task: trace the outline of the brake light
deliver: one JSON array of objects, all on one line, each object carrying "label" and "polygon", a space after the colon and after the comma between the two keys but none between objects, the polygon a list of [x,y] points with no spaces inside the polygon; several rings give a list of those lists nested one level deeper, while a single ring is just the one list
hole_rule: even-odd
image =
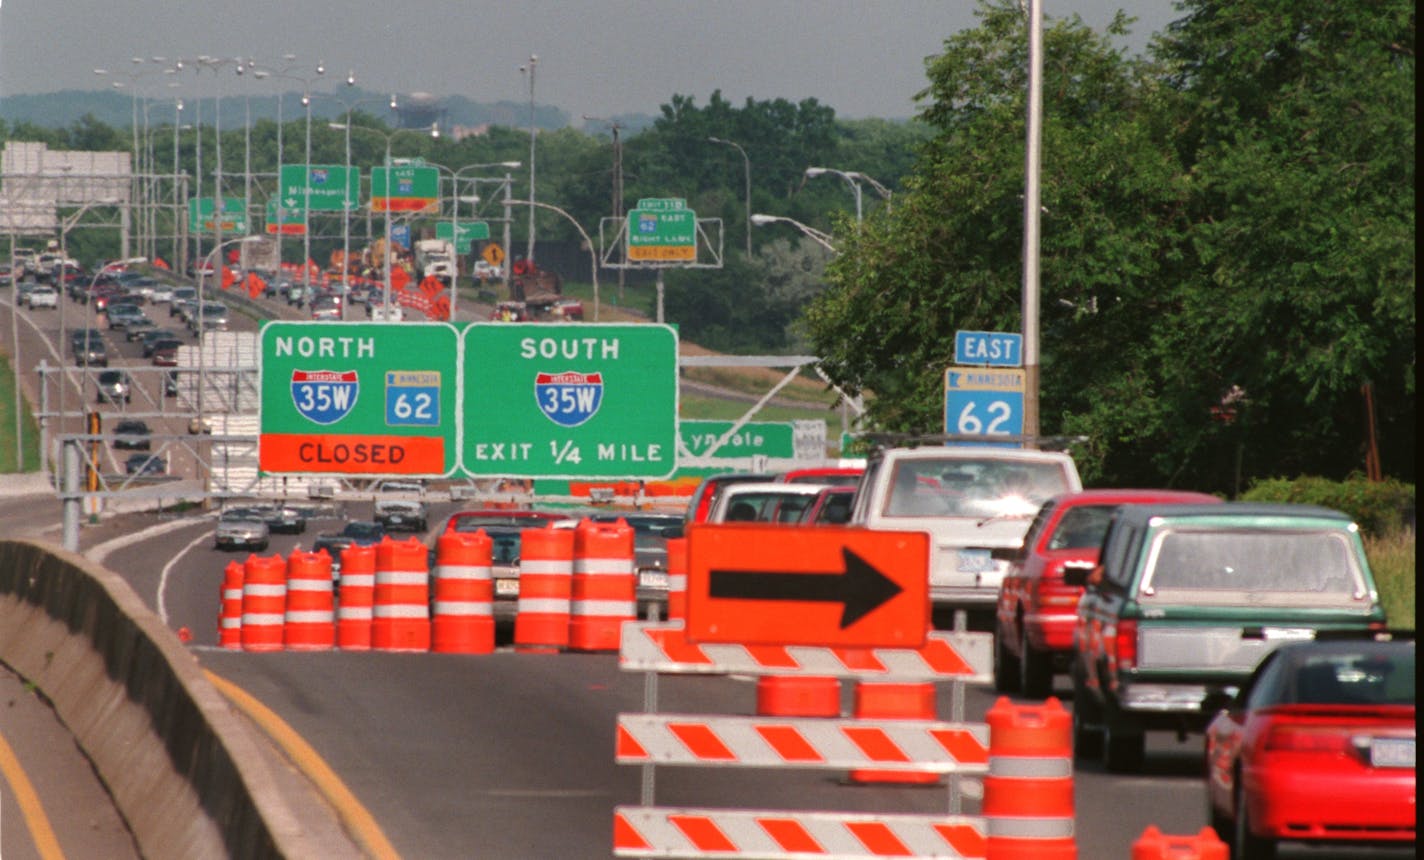
[{"label": "brake light", "polygon": [[1264,737],[1263,746],[1264,751],[1282,752],[1341,754],[1349,753],[1352,748],[1350,733],[1339,728],[1325,727],[1312,727],[1296,725],[1278,725],[1271,728]]},{"label": "brake light", "polygon": [[[1042,608],[1058,607],[1063,608],[1075,608],[1083,592],[1082,587],[1066,585],[1059,577],[1050,576],[1031,581],[1031,595],[1037,605]],[[1061,576],[1061,567],[1058,572]]]},{"label": "brake light", "polygon": [[1116,627],[1115,646],[1117,665],[1119,670],[1135,668],[1138,656],[1137,651],[1138,639],[1137,635],[1138,627],[1136,620],[1119,620]]}]

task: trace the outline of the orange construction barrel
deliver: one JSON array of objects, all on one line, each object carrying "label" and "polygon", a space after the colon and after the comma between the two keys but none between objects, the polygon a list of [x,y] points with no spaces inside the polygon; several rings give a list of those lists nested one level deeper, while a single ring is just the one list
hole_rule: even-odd
[{"label": "orange construction barrel", "polygon": [[244,651],[276,651],[282,649],[286,596],[286,562],[281,556],[263,557],[250,554],[244,563],[243,604],[241,627],[241,643]]},{"label": "orange construction barrel", "polygon": [[573,529],[547,527],[536,529],[526,529],[521,532],[519,590],[514,636],[515,651],[537,653],[556,653],[568,646],[574,545],[575,539]]},{"label": "orange construction barrel", "polygon": [[[854,693],[854,716],[858,719],[876,720],[883,719],[936,720],[935,688],[933,683],[899,683],[863,682],[856,685]],[[933,784],[940,780],[937,772],[856,769],[849,774],[851,782],[870,783]]]},{"label": "orange construction barrel", "polygon": [[376,565],[371,646],[377,650],[404,652],[429,652],[431,645],[431,630],[429,612],[429,575],[426,546],[414,537],[395,542],[387,535],[376,547]]},{"label": "orange construction barrel", "polygon": [[432,651],[444,653],[490,653],[494,651],[495,629],[493,614],[493,587],[491,572],[493,540],[482,530],[473,533],[451,532],[443,534],[437,539],[432,632]]},{"label": "orange construction barrel", "polygon": [[1071,717],[1055,696],[1037,705],[1015,705],[1006,697],[1000,697],[986,715],[990,733],[988,772],[983,781],[981,812],[987,822],[987,860],[1075,860],[1077,855],[1074,834],[1074,814]]},{"label": "orange construction barrel", "polygon": [[341,650],[370,650],[374,599],[376,552],[375,546],[351,545],[341,550],[341,563],[339,572],[337,622],[337,645]]},{"label": "orange construction barrel", "polygon": [[688,575],[687,538],[671,538],[666,541],[667,557],[666,565],[667,585],[667,616],[668,620],[686,618]]},{"label": "orange construction barrel", "polygon": [[233,650],[241,650],[241,624],[243,601],[244,564],[236,561],[230,561],[225,568],[222,588],[219,621],[219,645],[223,648]]},{"label": "orange construction barrel", "polygon": [[619,648],[621,627],[624,622],[636,620],[637,607],[633,528],[621,518],[612,523],[582,520],[574,531],[574,552],[571,585],[569,644],[571,650],[616,652]]},{"label": "orange construction barrel", "polygon": [[1220,839],[1212,827],[1204,827],[1196,836],[1179,836],[1163,834],[1155,825],[1149,825],[1132,847],[1132,860],[1228,860],[1229,846]]},{"label": "orange construction barrel", "polygon": [[295,549],[287,559],[287,597],[284,638],[285,645],[289,650],[309,651],[328,650],[333,647],[335,639],[334,605],[330,556],[324,552],[305,552]]}]

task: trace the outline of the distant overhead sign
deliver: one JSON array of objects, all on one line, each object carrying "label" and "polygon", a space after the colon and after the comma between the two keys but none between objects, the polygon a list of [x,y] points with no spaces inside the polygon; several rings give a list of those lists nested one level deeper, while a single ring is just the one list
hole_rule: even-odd
[{"label": "distant overhead sign", "polygon": [[422,164],[404,164],[371,168],[371,207],[372,211],[419,212],[437,205],[439,197],[439,168]]},{"label": "distant overhead sign", "polygon": [[300,212],[303,208],[313,211],[341,211],[345,208],[353,211],[359,207],[360,199],[359,187],[360,179],[360,168],[352,168],[341,165],[321,165],[287,164],[281,166],[279,202],[282,207],[287,210]]},{"label": "distant overhead sign", "polygon": [[270,234],[301,235],[305,233],[306,227],[305,219],[301,208],[289,209],[280,205],[280,201],[274,198],[268,200],[266,205],[265,222],[266,232]]},{"label": "distant overhead sign", "polygon": [[461,253],[466,252],[472,241],[481,241],[490,239],[489,224],[484,221],[461,221],[459,222],[437,222],[436,227],[436,238],[440,240],[452,241]]},{"label": "distant overhead sign", "polygon": [[629,211],[627,218],[627,256],[630,261],[654,262],[696,261],[696,214],[687,208],[685,200],[678,198],[645,198],[638,201],[637,207]]},{"label": "distant overhead sign", "polygon": [[223,197],[219,206],[213,197],[189,198],[189,230],[194,233],[220,232],[229,233],[248,233],[248,222],[245,203],[241,198],[231,197]]}]

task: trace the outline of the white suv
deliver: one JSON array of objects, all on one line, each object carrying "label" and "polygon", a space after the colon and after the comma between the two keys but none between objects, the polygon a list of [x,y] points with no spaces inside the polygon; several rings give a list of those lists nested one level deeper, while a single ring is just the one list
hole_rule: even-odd
[{"label": "white suv", "polygon": [[1017,548],[1042,502],[1053,496],[1082,489],[1074,461],[1067,453],[973,445],[885,449],[871,455],[856,492],[850,523],[872,529],[924,531],[932,538],[928,576],[933,607],[992,613],[996,605],[999,587],[1009,565],[1004,550]]}]

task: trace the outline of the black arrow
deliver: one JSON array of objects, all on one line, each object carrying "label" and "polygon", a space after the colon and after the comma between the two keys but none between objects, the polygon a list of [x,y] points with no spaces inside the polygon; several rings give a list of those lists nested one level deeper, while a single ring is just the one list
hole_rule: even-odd
[{"label": "black arrow", "polygon": [[709,596],[713,598],[778,601],[843,603],[840,628],[844,630],[900,593],[903,589],[847,547],[842,547],[845,571],[833,573],[791,573],[779,571],[711,570],[709,578]]}]

